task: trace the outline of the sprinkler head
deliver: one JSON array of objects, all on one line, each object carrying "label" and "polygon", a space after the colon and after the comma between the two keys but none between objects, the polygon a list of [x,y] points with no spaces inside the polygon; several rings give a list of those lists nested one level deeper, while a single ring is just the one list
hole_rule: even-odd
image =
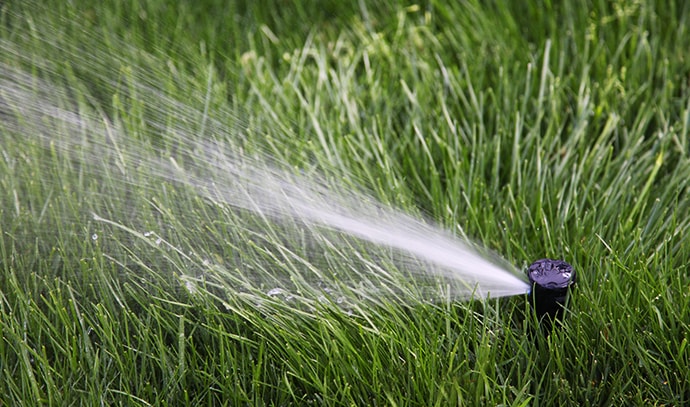
[{"label": "sprinkler head", "polygon": [[567,298],[568,290],[576,281],[576,275],[575,271],[571,265],[563,260],[545,259],[540,259],[531,264],[528,269],[528,277],[532,287],[531,291],[530,300],[533,308],[539,320],[545,319],[549,321],[560,318],[562,314]]}]

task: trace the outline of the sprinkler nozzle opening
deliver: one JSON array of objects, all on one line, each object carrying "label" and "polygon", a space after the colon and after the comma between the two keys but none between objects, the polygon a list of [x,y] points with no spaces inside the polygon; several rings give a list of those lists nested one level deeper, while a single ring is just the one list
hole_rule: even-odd
[{"label": "sprinkler nozzle opening", "polygon": [[531,287],[530,300],[533,307],[539,320],[543,320],[544,316],[549,320],[557,319],[561,317],[567,298],[568,290],[576,281],[576,274],[574,268],[568,263],[562,260],[546,259],[541,259],[532,263],[528,269],[528,276]]}]

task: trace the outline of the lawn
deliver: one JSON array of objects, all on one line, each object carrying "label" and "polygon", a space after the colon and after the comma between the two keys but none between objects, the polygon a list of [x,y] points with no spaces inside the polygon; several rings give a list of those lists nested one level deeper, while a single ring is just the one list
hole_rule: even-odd
[{"label": "lawn", "polygon": [[[0,1],[0,405],[256,405],[535,406],[684,405],[690,402],[690,184],[690,62],[688,58],[690,2],[639,0],[397,2],[283,1]],[[391,219],[427,234],[429,243],[446,233],[498,254],[520,274],[534,259],[561,258],[574,265],[579,277],[563,318],[549,330],[539,327],[526,295],[465,299],[462,279],[447,282],[400,250],[316,224],[301,211],[288,212],[283,197],[303,184],[315,192],[303,200],[342,207],[369,223]],[[391,227],[390,241],[406,235]]]}]

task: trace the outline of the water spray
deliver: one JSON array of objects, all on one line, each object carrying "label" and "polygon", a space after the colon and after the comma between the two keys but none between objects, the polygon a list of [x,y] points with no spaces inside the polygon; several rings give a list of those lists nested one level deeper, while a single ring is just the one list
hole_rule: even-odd
[{"label": "water spray", "polygon": [[574,268],[568,263],[562,260],[557,260],[545,258],[535,261],[529,266],[527,274],[531,286],[530,301],[533,308],[539,320],[549,323],[562,317],[563,312],[568,296],[569,288],[575,284],[576,280],[576,274]]},{"label": "water spray", "polygon": [[[104,77],[101,84],[114,94],[137,94],[136,102],[150,107],[145,126],[155,133],[155,143],[132,136],[118,115],[108,116],[86,106],[78,107],[71,93],[58,82],[40,79],[21,69],[0,63],[0,95],[6,117],[1,123],[0,144],[26,148],[38,145],[75,164],[106,190],[88,191],[94,220],[128,233],[126,249],[158,232],[148,230],[147,221],[128,216],[129,206],[120,196],[140,196],[153,203],[155,216],[165,216],[168,225],[178,225],[172,233],[178,241],[170,243],[186,260],[171,259],[186,278],[206,284],[211,277],[221,286],[268,292],[312,293],[318,299],[324,287],[338,287],[345,294],[355,299],[386,298],[393,300],[417,298],[429,301],[493,298],[526,294],[530,288],[526,278],[513,265],[488,250],[437,225],[382,204],[364,192],[342,186],[332,178],[321,177],[318,173],[298,172],[255,144],[251,154],[245,153],[241,143],[248,144],[237,114],[223,109],[208,114],[202,101],[181,101],[164,92],[146,76],[134,75],[126,90]],[[154,202],[169,189],[195,196],[228,216],[221,221],[234,225],[233,230],[252,230],[248,237],[230,241],[226,234],[195,229],[201,222],[192,211],[173,212]],[[204,244],[205,237],[240,247],[242,253],[262,250],[256,257],[224,257],[225,244]],[[0,50],[21,56],[21,51],[0,41]],[[250,229],[260,222],[265,228]],[[83,65],[92,64],[86,55]],[[143,248],[157,250],[158,244]],[[285,272],[284,265],[295,265]],[[240,279],[236,269],[244,270]],[[127,219],[126,225],[116,220]]]},{"label": "water spray", "polygon": [[[338,183],[337,178],[350,178],[345,169],[333,168],[338,177],[321,176],[319,172],[299,171],[272,154],[261,138],[254,139],[243,114],[223,105],[208,107],[213,95],[213,71],[209,68],[206,93],[185,92],[189,97],[181,101],[160,78],[168,72],[132,66],[126,55],[137,51],[124,42],[113,48],[129,52],[111,54],[108,49],[83,50],[45,36],[44,44],[91,73],[87,81],[65,86],[64,81],[54,79],[55,69],[11,42],[0,41],[0,52],[34,69],[0,63],[0,146],[14,145],[18,151],[37,145],[78,167],[98,188],[83,190],[96,221],[130,234],[124,240],[128,252],[151,236],[157,236],[152,245],[144,245],[138,255],[143,258],[150,248],[155,253],[167,230],[151,231],[148,219],[129,216],[131,208],[121,197],[139,197],[154,208],[151,218],[164,218],[176,241],[168,243],[185,261],[165,255],[188,280],[206,283],[214,275],[219,286],[261,291],[271,297],[283,292],[312,292],[318,298],[324,286],[337,287],[354,298],[421,299],[435,301],[494,298],[527,294],[531,285],[538,314],[558,314],[554,304],[562,304],[559,288],[539,274],[520,275],[514,265],[466,238],[380,202],[363,192]],[[205,219],[195,212],[162,209],[156,200],[173,189],[200,199],[226,216],[217,230],[210,227],[217,219]],[[80,103],[71,87],[93,88],[96,83],[102,93],[113,95],[113,107],[88,96],[89,103]],[[133,134],[127,120],[143,123],[142,134]],[[232,257],[226,253],[252,253],[260,251],[256,256]],[[280,140],[281,128],[269,129]],[[146,106],[146,114],[138,115],[139,106]],[[234,230],[233,239],[223,232],[227,229]],[[248,231],[246,236],[236,236],[240,230]],[[252,229],[256,223],[266,227]]]}]

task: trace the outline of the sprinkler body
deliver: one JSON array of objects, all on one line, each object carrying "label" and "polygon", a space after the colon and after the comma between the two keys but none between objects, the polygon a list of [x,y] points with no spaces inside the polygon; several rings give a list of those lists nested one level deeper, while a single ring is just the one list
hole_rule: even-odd
[{"label": "sprinkler body", "polygon": [[530,265],[527,272],[531,288],[530,300],[537,317],[541,321],[545,320],[550,324],[551,320],[559,319],[562,315],[567,298],[568,290],[576,281],[576,275],[575,271],[571,265],[563,260],[545,259],[540,259]]}]

